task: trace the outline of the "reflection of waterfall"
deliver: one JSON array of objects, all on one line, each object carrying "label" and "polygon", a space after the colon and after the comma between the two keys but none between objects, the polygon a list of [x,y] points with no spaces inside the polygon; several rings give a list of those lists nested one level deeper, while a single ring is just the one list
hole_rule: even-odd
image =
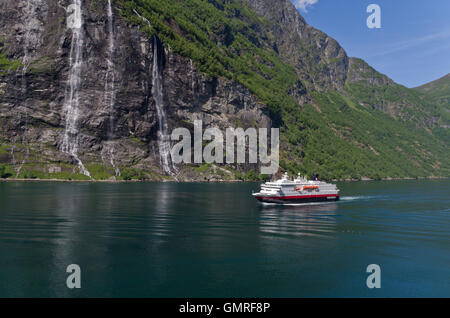
[{"label": "reflection of waterfall", "polygon": [[[172,214],[174,213],[173,200],[174,184],[162,183],[154,184],[147,193],[151,193],[147,197],[152,206],[150,211],[146,209],[145,214],[146,219],[149,223],[147,227],[147,240],[146,245],[150,255],[166,255],[167,248],[166,247],[168,243],[174,237],[174,220],[176,220]],[[153,275],[159,279],[163,280],[167,280],[167,270],[160,266],[153,267]]]},{"label": "reflection of waterfall", "polygon": [[71,155],[77,162],[81,172],[90,178],[90,174],[86,169],[78,156],[79,138],[78,120],[79,118],[79,101],[80,79],[80,75],[83,62],[82,52],[83,44],[82,18],[81,5],[81,0],[73,0],[73,4],[68,7],[67,12],[72,14],[68,17],[67,24],[72,30],[72,37],[69,61],[70,61],[69,75],[68,80],[68,87],[65,98],[64,109],[66,116],[65,132],[62,145],[62,151]]},{"label": "reflection of waterfall", "polygon": [[[156,189],[152,192],[153,209],[152,218],[153,216],[152,225],[155,236],[162,237],[168,236],[170,232],[171,222],[170,214],[171,210],[170,207],[172,203],[171,198],[171,194],[173,190],[173,184],[164,183],[155,185]],[[158,239],[156,242],[160,243]]]},{"label": "reflection of waterfall", "polygon": [[116,176],[120,176],[120,170],[116,167],[115,163],[114,152],[114,144],[110,142],[114,137],[114,116],[115,108],[114,110],[115,102],[115,71],[114,58],[115,44],[113,24],[113,13],[111,4],[111,0],[107,0],[107,14],[108,22],[107,20],[108,34],[108,49],[107,68],[107,72],[105,77],[105,81],[104,100],[108,108],[109,113],[108,134],[108,138],[107,149],[109,153],[110,162],[115,171]]},{"label": "reflection of waterfall", "polygon": [[176,169],[170,159],[170,137],[168,133],[168,127],[167,120],[164,108],[162,78],[162,59],[160,50],[164,49],[159,47],[159,41],[155,35],[153,38],[153,59],[152,82],[152,94],[157,112],[159,128],[158,133],[158,143],[161,163],[164,171],[175,178]]},{"label": "reflection of waterfall", "polygon": [[83,270],[83,265],[80,261],[79,253],[77,251],[77,245],[80,238],[78,235],[81,224],[82,217],[79,213],[87,208],[84,204],[89,200],[78,200],[84,196],[80,192],[80,187],[71,185],[65,186],[57,186],[53,188],[54,194],[52,197],[50,206],[48,210],[52,213],[48,218],[52,221],[51,236],[50,236],[52,251],[50,280],[51,292],[51,296],[64,297],[69,297],[71,291],[60,282],[68,265],[73,264],[79,264]]}]

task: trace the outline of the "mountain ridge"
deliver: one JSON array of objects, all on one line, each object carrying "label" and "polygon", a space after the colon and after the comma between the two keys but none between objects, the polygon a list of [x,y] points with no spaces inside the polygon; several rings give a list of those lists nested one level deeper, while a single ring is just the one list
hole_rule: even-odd
[{"label": "mountain ridge", "polygon": [[425,93],[433,98],[436,102],[444,104],[450,105],[450,73],[440,78],[420,86],[414,88],[414,90],[419,91]]},{"label": "mountain ridge", "polygon": [[447,74],[437,79],[424,84],[418,86],[413,88],[416,89],[420,90],[429,91],[434,86],[443,82],[447,82],[450,81],[450,73]]},{"label": "mountain ridge", "polygon": [[[108,76],[108,28],[107,1],[85,1],[82,9],[84,41],[82,79],[80,90],[79,156],[97,179],[113,178],[162,180],[168,178],[161,167],[157,144],[158,120],[152,88],[153,39],[157,37],[161,42],[163,100],[169,127],[185,127],[191,130],[193,119],[202,119],[206,126],[223,128],[231,126],[252,127],[281,127],[281,170],[310,174],[317,172],[327,179],[346,179],[450,176],[447,119],[442,113],[442,107],[429,100],[427,95],[400,85],[375,70],[361,59],[350,58],[336,40],[308,25],[289,0],[235,0],[231,1],[209,0],[168,1],[163,4],[157,0],[113,1],[113,37],[117,43],[114,53],[116,101],[113,110],[102,103]],[[65,27],[66,15],[57,1],[42,1],[45,9],[35,12],[36,25],[30,28],[39,40],[27,54],[31,64],[22,76],[17,71],[17,63],[24,60],[24,46],[27,27],[26,21],[12,30],[3,27],[1,53],[8,61],[0,77],[0,136],[2,140],[0,159],[11,175],[24,176],[81,178],[73,159],[60,151],[61,130],[65,129],[62,104],[69,67],[68,58],[71,42],[71,31]],[[178,180],[260,179],[254,165],[203,165],[182,165]],[[10,25],[12,17],[24,22],[23,2],[5,1],[0,14],[0,25]],[[115,149],[115,163],[124,174],[117,176],[109,162],[110,150]],[[108,132],[111,121],[115,127],[113,139]],[[61,5],[70,5],[72,1],[64,0]]]}]

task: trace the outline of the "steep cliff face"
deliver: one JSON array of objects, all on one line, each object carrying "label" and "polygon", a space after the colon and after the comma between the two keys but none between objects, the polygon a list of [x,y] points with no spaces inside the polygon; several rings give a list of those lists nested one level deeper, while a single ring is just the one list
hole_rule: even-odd
[{"label": "steep cliff face", "polygon": [[[100,169],[104,173],[119,174],[119,170],[134,167],[151,173],[147,177],[159,178],[158,174],[165,175],[161,166],[158,145],[158,115],[154,95],[153,63],[158,57],[161,65],[162,96],[168,127],[192,126],[193,119],[202,119],[205,124],[223,128],[235,126],[236,122],[249,126],[256,122],[270,128],[270,120],[263,105],[241,85],[222,78],[212,78],[198,72],[192,61],[172,52],[170,48],[147,36],[138,28],[129,26],[118,14],[114,6],[108,15],[108,1],[30,1],[5,1],[1,3],[0,23],[2,50],[9,61],[19,61],[20,65],[14,69],[8,67],[0,78],[0,135],[7,150],[2,154],[1,162],[14,165],[16,175],[20,177],[22,165],[45,172],[72,170],[72,166],[77,166],[87,175]],[[79,16],[81,24],[79,29],[71,27],[72,18],[77,19],[77,4],[81,10]],[[81,165],[87,167],[84,172]]]},{"label": "steep cliff face", "polygon": [[5,0],[0,3],[0,165],[5,166],[9,177],[81,179],[95,178],[204,180],[209,179],[256,179],[255,165],[173,165],[168,154],[168,136],[173,128],[186,127],[192,132],[194,119],[202,119],[204,127],[280,127],[281,139],[280,170],[310,174],[316,172],[327,178],[361,178],[447,176],[450,172],[448,145],[448,112],[423,93],[398,85],[359,59],[349,57],[334,39],[308,25],[289,0],[127,0]]},{"label": "steep cliff face", "polygon": [[307,24],[289,0],[248,0],[249,5],[260,15],[264,17],[271,22],[268,28],[274,36],[276,46],[283,61],[295,67],[298,77],[311,89],[322,91],[333,89],[340,90],[344,86],[347,75],[349,60],[344,50],[335,40],[324,33]]},{"label": "steep cliff face", "polygon": [[439,109],[436,103],[422,94],[398,84],[388,77],[378,72],[361,59],[355,58],[349,58],[349,64],[348,75],[345,90],[345,94],[356,97],[360,104],[372,109],[377,109],[397,119],[409,122],[412,122],[418,126],[432,128],[438,126],[439,116]]},{"label": "steep cliff face", "polygon": [[349,58],[349,66],[348,70],[347,83],[351,84],[356,83],[363,83],[367,86],[375,87],[384,86],[394,86],[396,85],[393,80],[384,75],[379,73],[362,60],[357,58]]},{"label": "steep cliff face", "polygon": [[[402,87],[386,76],[378,72],[361,59],[348,57],[344,49],[333,39],[324,33],[308,25],[289,0],[249,0],[247,1],[254,10],[271,22],[267,29],[274,37],[276,48],[284,62],[294,67],[299,78],[309,91],[325,92],[331,90],[338,90],[351,98],[356,96],[363,105],[384,112],[395,118],[414,122],[421,126],[434,125],[439,121],[438,116],[439,112],[434,105],[427,103],[427,99],[417,94],[412,90]],[[309,98],[304,100],[312,102]]]}]

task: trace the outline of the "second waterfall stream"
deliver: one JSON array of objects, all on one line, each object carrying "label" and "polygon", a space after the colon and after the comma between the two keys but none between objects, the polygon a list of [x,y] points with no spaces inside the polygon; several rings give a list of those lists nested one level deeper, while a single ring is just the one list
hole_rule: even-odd
[{"label": "second waterfall stream", "polygon": [[83,64],[83,32],[82,27],[83,23],[81,5],[81,0],[73,0],[73,2],[67,9],[67,13],[71,15],[67,19],[67,25],[72,31],[72,36],[69,60],[70,66],[64,105],[63,109],[66,115],[65,130],[62,145],[62,151],[71,155],[76,161],[79,167],[81,173],[89,177],[92,177],[78,156],[79,140],[79,133],[78,122],[80,110],[79,96],[80,86],[80,77]]},{"label": "second waterfall stream", "polygon": [[160,55],[160,49],[162,52],[163,46],[159,47],[159,41],[155,35],[153,38],[153,57],[152,80],[152,94],[157,112],[158,122],[159,127],[158,134],[158,143],[161,162],[164,172],[175,178],[176,173],[176,169],[170,159],[170,136],[168,132],[168,128],[167,119],[164,107],[163,92],[162,65],[162,59]]}]

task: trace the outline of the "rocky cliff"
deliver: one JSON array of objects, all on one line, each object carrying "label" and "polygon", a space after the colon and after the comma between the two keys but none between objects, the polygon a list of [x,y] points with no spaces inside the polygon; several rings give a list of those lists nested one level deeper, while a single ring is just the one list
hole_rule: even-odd
[{"label": "rocky cliff", "polygon": [[288,0],[180,1],[42,0],[4,0],[0,4],[0,164],[5,165],[8,177],[82,179],[168,179],[189,180],[255,178],[255,165],[182,165],[172,168],[166,152],[168,134],[175,127],[193,128],[193,121],[200,118],[207,127],[280,127],[282,135],[282,169],[307,173],[318,171],[329,178],[389,177],[447,175],[449,171],[448,150],[439,134],[435,133],[436,115],[424,96],[401,87],[360,60],[350,58],[334,39],[308,25]]},{"label": "rocky cliff", "polygon": [[307,84],[309,89],[323,91],[329,89],[342,89],[346,80],[348,69],[349,59],[345,51],[335,40],[324,33],[307,24],[303,18],[289,0],[276,1],[270,0],[249,0],[248,3],[258,14],[266,18],[270,23],[267,31],[273,34],[277,50],[283,61],[294,67],[299,78],[303,82]]},{"label": "rocky cliff", "polygon": [[[161,62],[163,101],[169,127],[192,127],[193,120],[200,119],[207,125],[223,128],[235,126],[238,121],[243,127],[258,122],[264,127],[270,127],[271,122],[266,113],[265,106],[242,85],[223,78],[213,78],[199,72],[190,59],[172,52],[170,48],[144,34],[139,28],[128,25],[112,6],[112,16],[108,17],[108,1],[80,1],[82,24],[80,30],[82,38],[79,60],[75,58],[76,53],[74,31],[68,25],[67,19],[72,13],[70,6],[77,1],[29,1],[2,1],[0,9],[0,26],[3,52],[9,61],[17,61],[21,64],[14,68],[6,68],[5,73],[0,79],[0,134],[5,150],[1,158],[1,162],[14,165],[16,176],[29,169],[45,172],[69,171],[78,166],[78,159],[94,177],[107,173],[113,175],[121,169],[132,167],[147,172],[145,177],[160,178],[165,174],[161,166],[157,142],[158,138],[158,116],[152,91],[154,54],[158,52]],[[79,62],[79,83],[74,83],[72,66]],[[71,144],[69,151],[64,151],[64,139],[69,134]],[[108,19],[112,19],[112,28],[108,29]],[[114,97],[108,96],[113,89]],[[193,174],[185,178],[196,178]]]}]

